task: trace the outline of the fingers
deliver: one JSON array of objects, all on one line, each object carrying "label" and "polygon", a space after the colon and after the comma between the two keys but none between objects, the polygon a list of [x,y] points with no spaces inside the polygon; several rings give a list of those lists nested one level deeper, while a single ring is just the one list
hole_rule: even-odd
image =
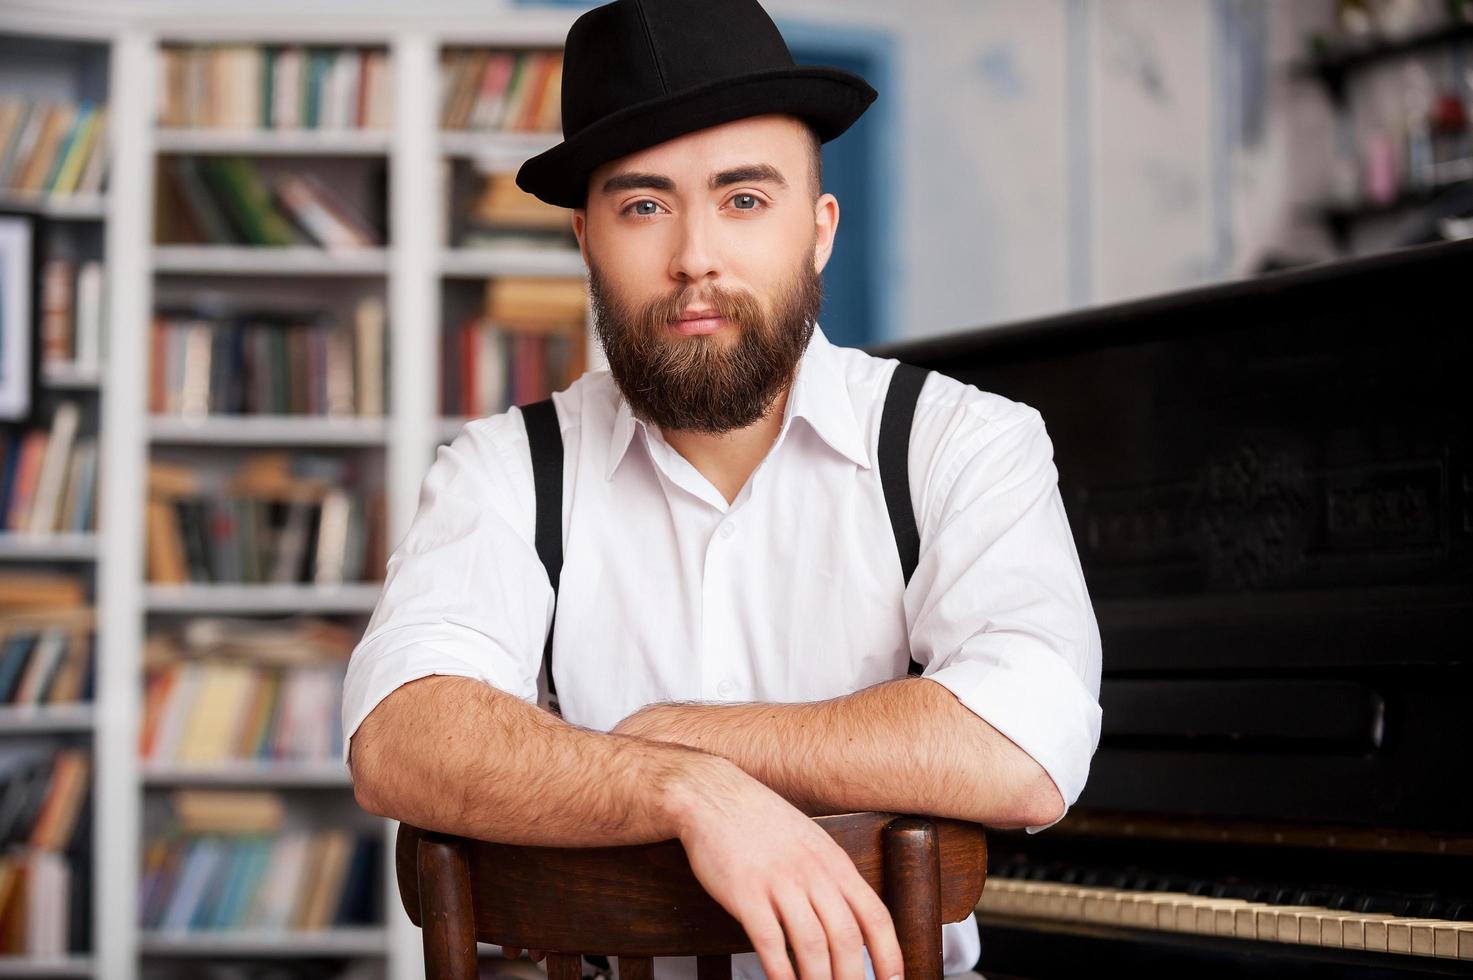
[{"label": "fingers", "polygon": [[868,948],[876,980],[886,980],[904,976],[904,963],[890,912],[878,895],[857,872],[841,879],[840,886],[863,935],[864,944]]},{"label": "fingers", "polygon": [[774,894],[775,902],[789,945],[793,951],[801,980],[832,980],[830,957],[830,941],[807,893],[793,888],[788,888]]},{"label": "fingers", "polygon": [[865,980],[863,960],[863,935],[847,899],[831,879],[823,879],[815,883],[810,894],[811,906],[818,916],[827,939],[831,973],[834,980]]},{"label": "fingers", "polygon": [[786,950],[784,933],[777,917],[772,908],[764,902],[760,904],[740,919],[768,980],[797,980]]}]

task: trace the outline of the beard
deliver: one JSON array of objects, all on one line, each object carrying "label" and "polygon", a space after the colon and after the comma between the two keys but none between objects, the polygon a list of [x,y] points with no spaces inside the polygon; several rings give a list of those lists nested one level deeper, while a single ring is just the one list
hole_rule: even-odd
[{"label": "beard", "polygon": [[[750,426],[764,416],[777,398],[792,382],[799,362],[811,339],[823,296],[823,282],[808,254],[774,300],[772,317],[768,317],[754,294],[707,287],[699,296],[689,284],[670,296],[633,308],[611,292],[591,258],[588,264],[590,301],[596,329],[613,378],[636,418],[664,429],[718,434]],[[690,305],[710,306],[727,324],[718,334],[686,335],[677,334],[669,325]],[[734,339],[717,335],[728,329],[735,332]]]}]

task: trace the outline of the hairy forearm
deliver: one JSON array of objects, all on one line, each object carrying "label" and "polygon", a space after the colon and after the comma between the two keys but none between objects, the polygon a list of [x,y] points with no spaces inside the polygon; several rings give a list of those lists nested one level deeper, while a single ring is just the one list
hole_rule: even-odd
[{"label": "hairy forearm", "polygon": [[927,679],[909,678],[884,683],[828,701],[793,704],[655,704],[628,718],[614,730],[697,748],[729,759],[811,815],[868,810],[922,813],[970,820],[1001,828],[1048,823],[1064,806],[1053,783],[1033,759],[962,704],[943,686]]},{"label": "hairy forearm", "polygon": [[431,676],[402,685],[378,704],[355,732],[348,750],[356,797],[363,808],[426,829],[513,844],[585,846],[652,842],[677,837],[694,784],[730,762],[683,746],[619,734],[606,734],[572,726],[535,706],[469,677]]}]

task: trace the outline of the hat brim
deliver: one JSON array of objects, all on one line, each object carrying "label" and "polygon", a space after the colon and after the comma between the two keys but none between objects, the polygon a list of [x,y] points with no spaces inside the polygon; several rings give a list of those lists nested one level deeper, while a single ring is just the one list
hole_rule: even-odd
[{"label": "hat brim", "polygon": [[585,127],[574,136],[524,161],[516,176],[517,186],[547,203],[566,208],[585,207],[589,175],[606,162],[690,132],[742,118],[769,113],[786,113],[802,117],[812,126],[821,142],[828,142],[845,132],[879,95],[861,76],[841,69],[818,66],[797,66],[750,73],[628,106]]}]

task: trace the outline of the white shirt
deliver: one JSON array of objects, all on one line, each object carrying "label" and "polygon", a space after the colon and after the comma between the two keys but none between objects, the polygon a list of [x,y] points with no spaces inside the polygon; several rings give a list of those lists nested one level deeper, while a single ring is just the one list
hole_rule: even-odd
[{"label": "white shirt", "polygon": [[[1100,733],[1100,638],[1057,484],[1051,441],[1036,409],[933,372],[922,387],[912,426],[908,472],[921,543],[918,567],[906,587],[875,458],[882,407],[895,360],[831,344],[818,327],[801,362],[775,443],[732,503],[665,441],[658,427],[635,419],[607,369],[587,373],[554,397],[564,444],[563,554],[553,653],[556,686],[564,720],[604,732],[647,703],[670,700],[800,702],[833,698],[906,674],[910,655],[967,707],[1020,746],[1051,776],[1069,808],[1081,793]],[[401,684],[431,674],[471,676],[534,703],[539,697],[538,674],[555,598],[533,543],[535,497],[522,412],[513,409],[468,423],[427,471],[413,525],[388,561],[384,591],[347,669],[342,710],[345,743],[376,704]],[[943,927],[944,973],[970,970],[980,951],[974,917]],[[659,980],[694,975],[694,958],[656,959]],[[763,977],[755,952],[732,958],[735,975]]]}]

